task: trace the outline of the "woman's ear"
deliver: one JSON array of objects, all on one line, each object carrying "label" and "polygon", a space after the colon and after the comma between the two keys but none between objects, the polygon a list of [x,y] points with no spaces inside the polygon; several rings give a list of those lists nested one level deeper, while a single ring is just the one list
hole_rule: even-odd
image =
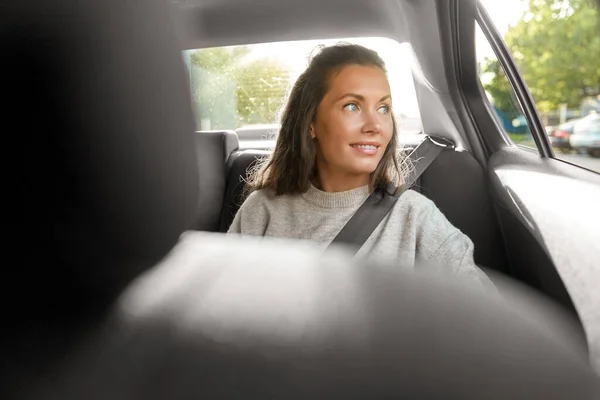
[{"label": "woman's ear", "polygon": [[314,126],[314,123],[311,123],[310,126],[309,130],[311,138],[311,139],[315,139],[316,137]]}]

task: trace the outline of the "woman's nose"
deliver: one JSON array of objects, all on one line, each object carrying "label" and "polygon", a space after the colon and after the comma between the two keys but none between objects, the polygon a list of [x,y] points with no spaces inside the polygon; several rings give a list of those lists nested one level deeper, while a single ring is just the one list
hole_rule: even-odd
[{"label": "woman's nose", "polygon": [[373,115],[373,113],[366,113],[362,131],[364,133],[379,134],[381,129],[381,127],[378,117],[377,119],[377,115]]}]

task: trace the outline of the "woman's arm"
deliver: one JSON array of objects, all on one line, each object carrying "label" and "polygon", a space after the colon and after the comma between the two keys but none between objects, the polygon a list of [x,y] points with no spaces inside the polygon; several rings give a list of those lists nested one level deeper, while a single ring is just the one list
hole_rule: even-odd
[{"label": "woman's arm", "polygon": [[470,238],[450,223],[442,212],[437,208],[433,202],[429,201],[422,216],[420,227],[422,232],[418,235],[420,246],[423,250],[421,256],[421,260],[427,263],[430,263],[446,271],[468,279],[478,281],[487,286],[494,286],[488,276],[475,264],[474,257],[474,245]]},{"label": "woman's arm", "polygon": [[486,285],[493,285],[489,278],[476,264],[474,260],[474,245],[470,238],[464,234],[459,229],[454,228],[454,232],[450,234],[433,255],[433,261],[442,263],[451,267],[454,274],[469,279],[480,281]]},{"label": "woman's arm", "polygon": [[231,233],[235,233],[240,234],[242,233],[241,229],[241,216],[243,211],[243,205],[238,210],[227,232],[228,234]]}]

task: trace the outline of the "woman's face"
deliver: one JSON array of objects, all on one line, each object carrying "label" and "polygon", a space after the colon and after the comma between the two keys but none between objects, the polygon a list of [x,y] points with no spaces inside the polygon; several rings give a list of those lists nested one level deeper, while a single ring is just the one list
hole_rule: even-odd
[{"label": "woman's face", "polygon": [[330,188],[335,191],[348,189],[368,184],[372,172],[376,169],[393,134],[393,123],[391,111],[392,103],[389,84],[384,71],[374,66],[350,65],[343,68],[329,79],[329,89],[317,109],[315,120],[311,125],[311,135],[317,142],[317,155],[316,160],[320,183],[324,190]]}]

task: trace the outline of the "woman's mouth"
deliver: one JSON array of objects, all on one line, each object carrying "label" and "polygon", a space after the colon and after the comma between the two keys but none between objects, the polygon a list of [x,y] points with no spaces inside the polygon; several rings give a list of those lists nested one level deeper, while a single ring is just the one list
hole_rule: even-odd
[{"label": "woman's mouth", "polygon": [[373,144],[351,144],[353,145],[349,145],[356,150],[359,154],[366,155],[374,155],[377,153],[379,145]]}]

